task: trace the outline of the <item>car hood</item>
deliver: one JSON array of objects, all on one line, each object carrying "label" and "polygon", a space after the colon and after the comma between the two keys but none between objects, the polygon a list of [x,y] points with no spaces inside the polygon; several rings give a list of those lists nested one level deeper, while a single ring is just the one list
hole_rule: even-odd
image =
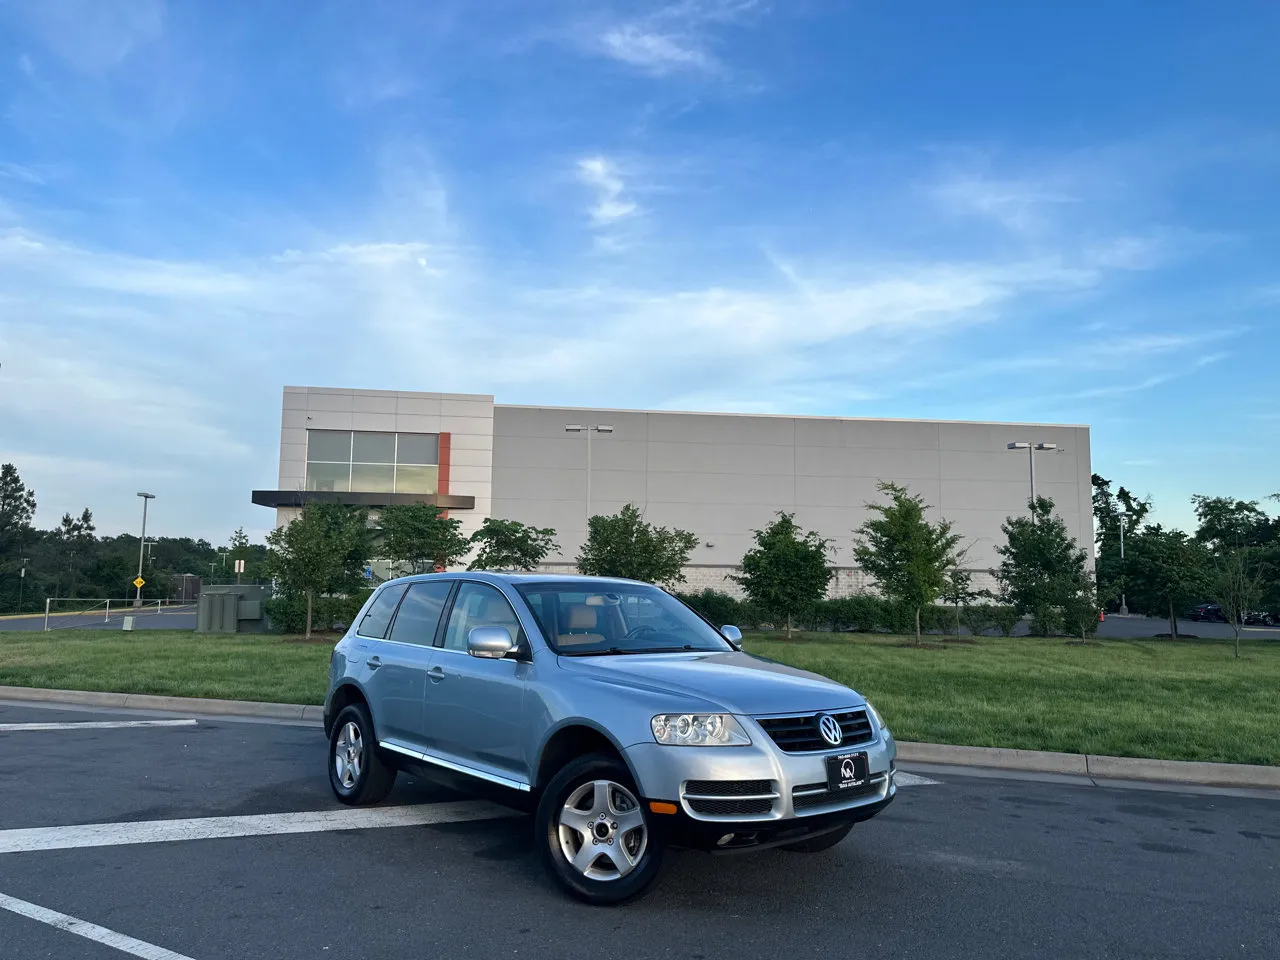
[{"label": "car hood", "polygon": [[[590,680],[630,689],[675,696],[716,706],[734,714],[800,713],[863,705],[864,699],[851,689],[822,676],[741,652],[607,655],[586,657],[560,657],[560,664],[566,672]],[[707,709],[700,704],[690,703],[688,710]]]}]

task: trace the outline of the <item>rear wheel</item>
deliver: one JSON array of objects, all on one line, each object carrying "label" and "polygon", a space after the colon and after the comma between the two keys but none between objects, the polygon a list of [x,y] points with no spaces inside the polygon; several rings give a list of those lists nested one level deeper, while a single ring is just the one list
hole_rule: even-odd
[{"label": "rear wheel", "polygon": [[541,796],[535,818],[535,841],[548,872],[567,892],[588,903],[600,905],[621,903],[645,893],[660,873],[663,847],[651,833],[649,821],[629,772],[619,760],[602,755],[592,755],[572,761],[553,777]]},{"label": "rear wheel", "polygon": [[373,726],[367,708],[362,704],[352,704],[343,709],[335,720],[330,736],[329,767],[330,784],[338,800],[347,805],[365,805],[378,803],[389,794],[396,776],[396,770],[384,762],[378,752]]},{"label": "rear wheel", "polygon": [[832,831],[782,846],[782,850],[801,853],[816,853],[830,849],[845,839],[853,828],[853,824],[848,824]]}]

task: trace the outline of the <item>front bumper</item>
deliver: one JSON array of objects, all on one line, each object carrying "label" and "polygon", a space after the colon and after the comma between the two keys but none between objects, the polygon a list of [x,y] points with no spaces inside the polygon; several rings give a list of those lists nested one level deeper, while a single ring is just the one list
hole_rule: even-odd
[{"label": "front bumper", "polygon": [[763,821],[740,821],[733,823],[695,819],[681,809],[676,815],[650,815],[650,823],[655,833],[668,845],[720,854],[757,851],[791,843],[830,832],[841,827],[870,819],[885,809],[896,797],[896,788],[878,800],[807,816]]},{"label": "front bumper", "polygon": [[[668,831],[674,844],[724,850],[726,834],[736,835],[727,845],[737,847],[748,836],[750,847],[791,840],[875,816],[897,796],[893,775],[897,746],[888,730],[878,731],[872,742],[807,753],[784,753],[758,726],[751,725],[752,745],[739,747],[672,747],[649,742],[632,745],[625,752],[645,801],[663,801],[677,805],[677,814],[653,814],[653,829]],[[868,785],[845,792],[828,792],[826,762],[829,756],[852,752],[867,753]]]}]

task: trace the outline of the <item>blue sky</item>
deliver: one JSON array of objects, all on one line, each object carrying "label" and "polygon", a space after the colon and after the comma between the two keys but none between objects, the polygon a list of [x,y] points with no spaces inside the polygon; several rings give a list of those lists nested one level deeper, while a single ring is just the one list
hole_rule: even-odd
[{"label": "blue sky", "polygon": [[0,451],[38,491],[41,525],[88,503],[107,533],[136,526],[136,489],[154,489],[157,532],[224,539],[237,524],[261,532],[271,519],[247,494],[275,483],[281,386],[286,383],[494,393],[500,402],[1090,423],[1095,471],[1156,498],[1159,519],[1186,526],[1193,492],[1263,497],[1280,486],[1280,72],[1275,55],[1280,9],[1275,3],[1004,3],[685,0],[645,4],[496,0],[401,3],[0,0]]}]

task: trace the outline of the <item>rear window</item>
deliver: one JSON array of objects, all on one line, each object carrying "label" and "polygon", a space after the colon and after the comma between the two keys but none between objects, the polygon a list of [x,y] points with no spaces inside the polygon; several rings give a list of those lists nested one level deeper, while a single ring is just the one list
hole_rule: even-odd
[{"label": "rear window", "polygon": [[372,603],[360,621],[356,632],[362,636],[384,640],[386,631],[396,607],[405,591],[405,584],[386,586],[376,595]]}]

